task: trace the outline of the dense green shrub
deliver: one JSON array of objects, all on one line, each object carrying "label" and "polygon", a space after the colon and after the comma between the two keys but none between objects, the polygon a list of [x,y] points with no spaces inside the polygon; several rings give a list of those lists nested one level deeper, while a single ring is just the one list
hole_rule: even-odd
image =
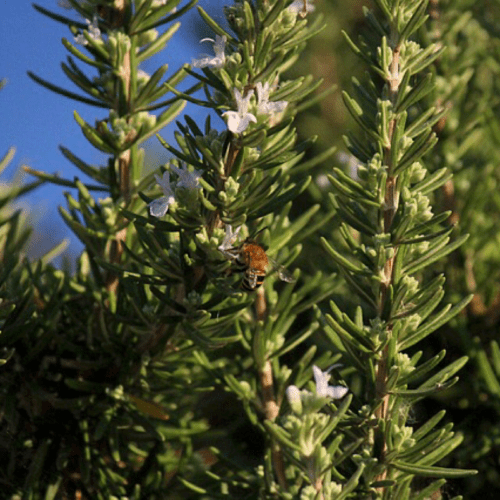
[{"label": "dense green shrub", "polygon": [[[99,110],[93,125],[74,112],[75,120],[91,146],[108,156],[105,165],[92,165],[62,146],[62,155],[82,172],[80,180],[28,169],[38,180],[21,187],[5,185],[0,194],[0,465],[1,491],[5,498],[163,499],[212,498],[385,499],[470,498],[499,489],[500,348],[495,336],[499,325],[498,172],[500,51],[497,9],[482,1],[377,0],[369,10],[356,2],[345,3],[278,0],[236,0],[214,19],[200,5],[197,12],[214,37],[203,40],[207,54],[172,72],[166,63],[148,76],[139,66],[161,50],[166,62],[179,23],[195,3],[176,0],[67,0],[73,10],[63,15],[34,6],[71,33],[62,41],[70,56],[61,67],[81,93],[61,88],[30,72],[31,78],[48,89]],[[24,257],[29,231],[12,202],[45,181],[69,188],[60,216],[84,246],[73,273],[51,264],[63,244],[33,262]],[[172,158],[167,164],[146,167],[143,143],[180,115],[187,100],[208,110],[203,124],[186,115],[176,122],[176,145],[159,139]]]}]

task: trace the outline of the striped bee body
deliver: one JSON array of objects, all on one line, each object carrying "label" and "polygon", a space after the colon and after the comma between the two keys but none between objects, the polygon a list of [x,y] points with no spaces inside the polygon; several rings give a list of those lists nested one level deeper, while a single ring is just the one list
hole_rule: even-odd
[{"label": "striped bee body", "polygon": [[241,267],[245,274],[241,285],[244,290],[253,291],[261,286],[266,275],[266,270],[269,264],[269,260],[264,249],[254,241],[248,240],[241,245],[236,261]]},{"label": "striped bee body", "polygon": [[219,249],[224,256],[233,262],[233,269],[238,271],[244,273],[241,288],[248,291],[255,291],[261,286],[267,274],[276,271],[280,280],[291,283],[295,281],[293,275],[266,254],[265,248],[249,237],[238,246],[232,246],[237,238],[238,229],[234,234],[231,228],[226,233],[226,237]]}]

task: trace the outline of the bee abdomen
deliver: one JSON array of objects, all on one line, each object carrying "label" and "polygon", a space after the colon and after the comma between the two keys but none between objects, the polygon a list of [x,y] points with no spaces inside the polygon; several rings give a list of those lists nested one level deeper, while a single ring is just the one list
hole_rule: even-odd
[{"label": "bee abdomen", "polygon": [[244,279],[242,280],[241,287],[245,290],[249,291],[253,291],[260,287],[264,281],[265,274],[253,274],[249,275],[245,275]]}]

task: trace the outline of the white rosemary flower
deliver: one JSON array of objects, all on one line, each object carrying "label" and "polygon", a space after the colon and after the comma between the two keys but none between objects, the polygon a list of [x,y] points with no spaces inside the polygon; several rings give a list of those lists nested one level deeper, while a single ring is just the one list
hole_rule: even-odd
[{"label": "white rosemary flower", "polygon": [[199,187],[199,179],[203,171],[194,169],[192,172],[188,171],[186,164],[180,168],[179,168],[171,164],[170,168],[173,172],[177,174],[179,178],[179,180],[176,185],[176,187],[183,187],[187,189],[195,189]]},{"label": "white rosemary flower", "polygon": [[215,56],[203,55],[198,59],[192,59],[191,65],[196,68],[203,68],[207,67],[220,68],[225,65],[225,44],[227,39],[226,36],[222,36],[216,35],[215,41],[210,38],[201,39],[200,43],[208,41],[212,42],[214,50]]},{"label": "white rosemary flower", "polygon": [[331,377],[331,375],[327,372],[322,372],[320,368],[314,365],[313,370],[316,386],[316,392],[318,396],[327,397],[334,399],[341,399],[348,392],[348,388],[340,385],[336,386],[329,386],[328,383]]},{"label": "white rosemary flower", "polygon": [[[98,26],[98,16],[94,14],[92,22],[85,20],[88,25],[88,29],[87,30],[90,37],[95,40],[101,40],[101,32]],[[82,33],[75,37],[75,43],[85,46],[89,43]]]},{"label": "white rosemary flower", "polygon": [[151,215],[155,217],[163,217],[166,213],[170,205],[175,201],[175,197],[174,192],[170,184],[170,173],[165,171],[162,178],[155,174],[155,178],[158,184],[161,188],[163,192],[164,196],[149,203],[148,207]]},{"label": "white rosemary flower", "polygon": [[169,170],[175,173],[179,178],[176,183],[171,183],[170,178],[170,172],[164,172],[162,178],[155,174],[155,178],[158,184],[162,189],[164,196],[149,203],[149,210],[151,215],[155,217],[163,217],[167,212],[170,205],[176,200],[175,191],[179,188],[183,188],[189,190],[196,190],[199,186],[199,180],[203,171],[194,169],[193,171],[189,171],[187,165],[184,165],[179,168],[174,165],[169,165]]},{"label": "white rosemary flower", "polygon": [[256,83],[256,88],[258,99],[258,112],[261,114],[267,114],[272,116],[276,114],[281,113],[287,106],[289,102],[283,101],[269,101],[270,87],[269,83],[267,81],[264,85],[260,82]]},{"label": "white rosemary flower", "polygon": [[225,236],[221,245],[217,248],[223,253],[232,248],[237,238],[239,232],[242,226],[240,226],[233,232],[232,225],[225,225]]},{"label": "white rosemary flower", "polygon": [[289,11],[300,14],[303,16],[306,14],[315,10],[315,6],[312,4],[312,0],[295,0],[288,8]]},{"label": "white rosemary flower", "polygon": [[243,98],[239,90],[235,88],[234,91],[237,107],[237,111],[226,111],[221,115],[227,117],[227,129],[234,133],[242,133],[248,126],[252,122],[257,122],[256,116],[248,112],[249,101],[253,94],[253,89]]}]

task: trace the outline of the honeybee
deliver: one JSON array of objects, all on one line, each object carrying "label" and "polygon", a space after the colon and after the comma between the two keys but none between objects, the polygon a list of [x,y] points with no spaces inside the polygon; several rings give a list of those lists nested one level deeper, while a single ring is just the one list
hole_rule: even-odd
[{"label": "honeybee", "polygon": [[[247,238],[242,244],[236,247],[226,247],[221,250],[224,255],[235,262],[240,271],[244,272],[244,277],[240,286],[245,290],[250,291],[254,291],[259,288],[262,284],[266,275],[272,270],[276,270],[280,279],[286,282],[294,282],[295,280],[291,273],[284,267],[276,263],[276,261],[267,255],[263,247],[253,239]],[[236,239],[237,232],[233,234],[230,228],[229,234]]]}]

